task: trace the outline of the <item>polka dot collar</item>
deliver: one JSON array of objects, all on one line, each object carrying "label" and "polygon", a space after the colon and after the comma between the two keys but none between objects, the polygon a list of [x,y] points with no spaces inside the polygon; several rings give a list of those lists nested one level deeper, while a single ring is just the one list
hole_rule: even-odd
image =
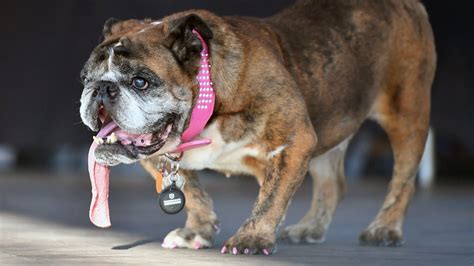
[{"label": "polka dot collar", "polygon": [[203,47],[201,53],[199,71],[196,77],[198,84],[198,96],[193,108],[189,125],[180,138],[182,142],[174,152],[180,152],[210,144],[212,141],[209,139],[193,139],[196,137],[202,132],[213,113],[215,101],[215,94],[211,78],[209,54],[208,46],[198,31],[197,32],[194,28],[193,33],[197,35],[201,42]]}]

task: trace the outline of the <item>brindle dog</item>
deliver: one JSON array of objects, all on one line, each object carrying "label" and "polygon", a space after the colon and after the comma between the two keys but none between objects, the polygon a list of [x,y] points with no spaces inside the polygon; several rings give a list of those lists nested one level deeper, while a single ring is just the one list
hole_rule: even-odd
[{"label": "brindle dog", "polygon": [[[152,133],[158,131],[167,123],[173,123],[172,132],[161,149],[143,154],[127,151],[121,144],[99,145],[95,155],[108,154],[101,162],[110,165],[139,161],[154,176],[159,155],[172,150],[179,144],[180,136],[188,124],[198,87],[195,79],[202,45],[191,30],[196,29],[209,44],[216,101],[214,114],[201,136],[213,139],[211,145],[185,152],[181,162],[187,182],[184,188],[188,218],[184,227],[173,231],[164,239],[165,247],[203,248],[213,244],[218,228],[218,222],[209,196],[203,190],[194,171],[207,168],[230,174],[249,174],[255,176],[260,186],[260,191],[250,216],[224,246],[223,253],[273,253],[278,230],[293,195],[309,170],[313,180],[313,196],[310,210],[297,224],[284,228],[279,235],[293,242],[319,243],[323,241],[337,205],[345,191],[343,162],[346,149],[351,138],[366,119],[373,119],[386,131],[393,149],[395,162],[388,194],[379,213],[359,238],[362,244],[397,246],[402,243],[402,223],[414,186],[414,180],[423,151],[429,125],[430,107],[430,90],[435,72],[436,58],[433,36],[425,8],[418,0],[300,0],[288,8],[268,18],[221,17],[205,10],[193,10],[175,14],[158,21],[146,20],[108,21],[104,27],[104,40],[93,52],[82,73],[85,87],[81,102],[81,115],[85,124],[95,131],[101,126],[97,120],[100,104],[104,105],[109,116],[123,129],[133,133]],[[104,103],[98,103],[92,95],[103,81],[114,88]],[[138,84],[147,84],[146,89],[134,87],[138,76]]]}]

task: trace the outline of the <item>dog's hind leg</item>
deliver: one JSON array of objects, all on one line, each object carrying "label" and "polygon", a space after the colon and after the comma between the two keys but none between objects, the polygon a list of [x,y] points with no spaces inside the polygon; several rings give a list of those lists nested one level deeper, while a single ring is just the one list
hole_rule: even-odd
[{"label": "dog's hind leg", "polygon": [[381,126],[387,134],[392,148],[394,159],[394,164],[392,176],[387,195],[381,209],[375,218],[365,231],[359,237],[361,244],[385,246],[398,246],[402,244],[402,226],[409,201],[414,191],[416,173],[422,156],[429,128],[431,86],[433,81],[436,65],[436,57],[433,36],[426,12],[419,2],[410,7],[412,12],[406,13],[403,19],[398,20],[396,28],[400,31],[392,43],[391,57],[387,67],[387,74],[382,88],[375,100],[371,115]]},{"label": "dog's hind leg", "polygon": [[[402,244],[402,225],[409,201],[414,191],[416,173],[423,153],[429,126],[431,74],[421,76],[416,73],[406,80],[399,86],[393,86],[389,89],[382,91],[376,100],[373,117],[382,127],[386,132],[392,147],[394,158],[393,176],[389,186],[388,193],[381,209],[373,221],[361,235],[359,239],[362,244],[385,246],[398,246]],[[420,64],[421,71],[430,71],[424,69],[426,65]]]},{"label": "dog's hind leg", "polygon": [[296,224],[284,228],[280,234],[280,238],[288,240],[294,243],[306,242],[307,243],[321,243],[325,240],[325,236],[332,219],[335,210],[345,191],[344,156],[350,139],[346,139],[342,143],[323,154],[310,160],[309,165],[309,171],[313,180],[313,194],[310,208],[303,218]]},{"label": "dog's hind leg", "polygon": [[[186,198],[186,202],[187,220],[184,228],[179,228],[172,231],[165,236],[162,246],[166,248],[185,248],[198,249],[211,247],[214,243],[215,237],[219,230],[219,222],[216,215],[213,210],[213,204],[211,199],[208,194],[204,191],[198,180],[198,176],[194,171],[180,170],[180,175],[185,177],[186,182],[183,190]],[[144,167],[152,176],[156,176],[155,169],[149,161],[143,161],[141,162]]]}]

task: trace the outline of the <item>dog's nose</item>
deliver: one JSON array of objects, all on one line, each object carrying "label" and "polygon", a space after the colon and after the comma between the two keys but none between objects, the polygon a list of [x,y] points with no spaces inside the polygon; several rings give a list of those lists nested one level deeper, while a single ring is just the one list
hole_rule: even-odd
[{"label": "dog's nose", "polygon": [[96,97],[102,100],[110,98],[111,99],[115,98],[117,96],[118,92],[118,88],[113,82],[107,81],[100,81],[97,85],[95,93]]}]

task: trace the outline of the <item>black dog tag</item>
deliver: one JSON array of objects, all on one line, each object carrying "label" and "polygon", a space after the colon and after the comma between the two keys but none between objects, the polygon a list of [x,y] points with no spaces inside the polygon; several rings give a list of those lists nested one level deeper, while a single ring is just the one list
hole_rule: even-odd
[{"label": "black dog tag", "polygon": [[159,196],[159,203],[161,208],[165,213],[170,214],[175,214],[181,211],[183,208],[185,204],[185,195],[176,185],[174,181],[171,185],[165,188],[161,192]]}]

